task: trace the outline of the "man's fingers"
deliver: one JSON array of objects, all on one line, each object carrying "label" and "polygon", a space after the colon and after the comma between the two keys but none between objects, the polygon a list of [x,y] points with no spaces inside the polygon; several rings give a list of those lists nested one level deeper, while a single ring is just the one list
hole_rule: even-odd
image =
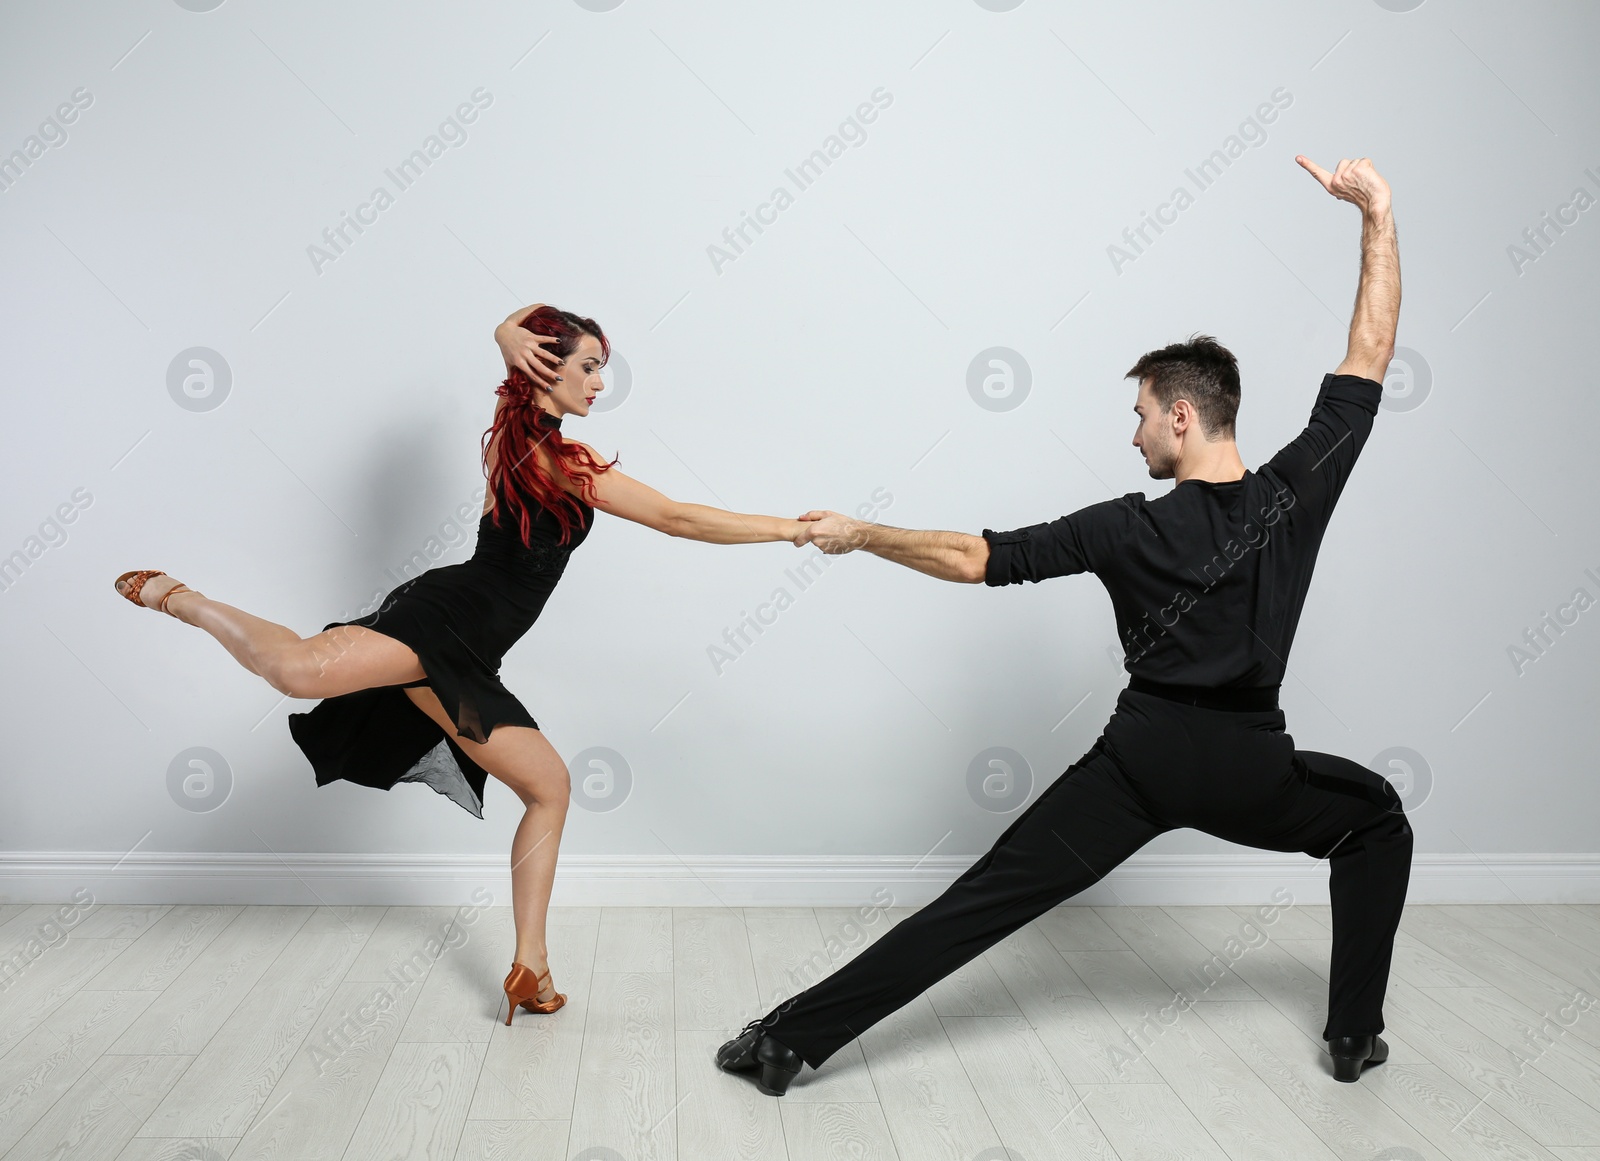
[{"label": "man's fingers", "polygon": [[1314,176],[1325,189],[1329,189],[1333,175],[1303,155],[1297,155],[1295,159],[1299,164]]}]

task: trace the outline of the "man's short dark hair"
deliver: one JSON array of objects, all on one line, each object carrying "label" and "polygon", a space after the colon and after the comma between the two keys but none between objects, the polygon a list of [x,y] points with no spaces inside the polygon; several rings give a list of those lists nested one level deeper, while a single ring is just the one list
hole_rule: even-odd
[{"label": "man's short dark hair", "polygon": [[1235,419],[1241,396],[1237,359],[1211,335],[1193,335],[1189,340],[1145,353],[1125,376],[1142,381],[1149,378],[1151,392],[1165,414],[1179,397],[1188,399],[1197,410],[1202,432],[1207,440],[1235,437]]}]

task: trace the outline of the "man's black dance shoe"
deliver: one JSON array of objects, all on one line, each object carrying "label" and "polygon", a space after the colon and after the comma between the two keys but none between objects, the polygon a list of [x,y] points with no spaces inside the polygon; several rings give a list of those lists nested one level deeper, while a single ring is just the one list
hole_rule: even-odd
[{"label": "man's black dance shoe", "polygon": [[1388,1046],[1381,1036],[1369,1034],[1367,1035],[1339,1037],[1329,1040],[1328,1047],[1333,1060],[1335,1079],[1344,1082],[1356,1082],[1365,1067],[1382,1063],[1388,1058]]},{"label": "man's black dance shoe", "polygon": [[725,1043],[718,1049],[715,1059],[719,1068],[729,1072],[758,1070],[755,1077],[758,1089],[767,1095],[781,1096],[804,1064],[796,1053],[764,1032],[761,1019],[749,1023],[738,1037]]}]

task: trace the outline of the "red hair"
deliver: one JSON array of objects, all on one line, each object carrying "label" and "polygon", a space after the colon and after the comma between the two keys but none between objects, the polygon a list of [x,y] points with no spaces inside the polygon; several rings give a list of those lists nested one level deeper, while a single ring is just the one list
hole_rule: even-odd
[{"label": "red hair", "polygon": [[[534,401],[545,388],[534,385],[520,369],[513,367],[495,393],[508,401],[497,411],[494,422],[482,437],[481,445],[486,465],[488,445],[497,440],[496,463],[486,472],[491,492],[497,497],[492,519],[499,528],[501,501],[516,515],[523,545],[530,545],[532,515],[526,498],[553,513],[561,527],[560,544],[566,544],[576,523],[585,516],[579,502],[542,467],[533,450],[542,443],[548,446],[564,475],[578,483],[591,502],[596,498],[592,474],[606,471],[618,461],[600,462],[582,445],[563,438],[551,415]],[[564,359],[573,352],[583,334],[596,338],[602,347],[602,366],[609,357],[609,342],[596,322],[547,305],[535,309],[519,325],[532,333],[556,337],[556,342],[544,348]]]}]

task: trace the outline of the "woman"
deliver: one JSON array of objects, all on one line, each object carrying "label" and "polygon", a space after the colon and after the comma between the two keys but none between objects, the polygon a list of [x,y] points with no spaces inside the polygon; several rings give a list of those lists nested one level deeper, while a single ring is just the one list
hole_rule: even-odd
[{"label": "woman", "polygon": [[584,417],[604,384],[599,372],[609,356],[609,342],[595,322],[539,303],[509,316],[495,331],[508,368],[494,418],[480,443],[488,483],[475,552],[468,562],[428,570],[396,587],[373,613],[351,622],[333,622],[311,638],[204,596],[156,569],[125,573],[115,584],[122,596],[208,631],[245,667],[291,698],[322,699],[310,712],[289,715],[290,731],[315,768],[318,786],[341,778],[385,790],[402,781],[423,781],[480,817],[486,772],[506,783],[526,807],[511,848],[515,957],[505,981],[508,1025],[516,1006],[552,1013],[566,1001],[550,981],[545,922],[570,789],[568,770],[531,715],[498,679],[502,655],[536,619],[598,509],[675,536],[722,544],[802,540],[803,522],[677,502],[620,472],[591,448],[561,432],[565,416]]}]

